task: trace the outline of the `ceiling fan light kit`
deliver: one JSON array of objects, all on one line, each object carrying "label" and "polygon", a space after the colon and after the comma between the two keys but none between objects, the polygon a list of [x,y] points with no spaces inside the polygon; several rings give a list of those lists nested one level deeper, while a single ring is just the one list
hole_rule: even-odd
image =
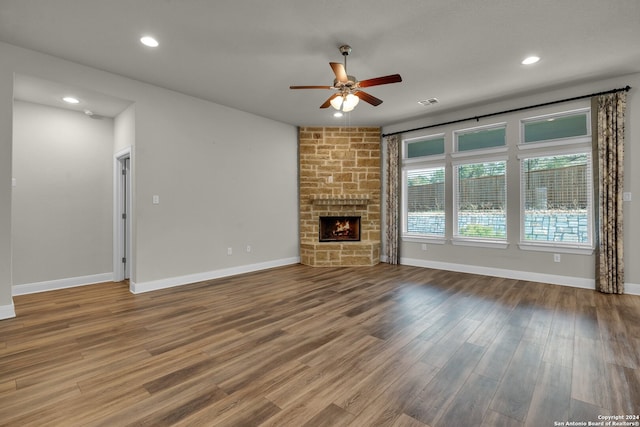
[{"label": "ceiling fan light kit", "polygon": [[319,108],[327,108],[331,106],[339,111],[346,112],[352,111],[361,99],[374,106],[380,105],[383,101],[361,90],[361,88],[400,82],[402,81],[401,76],[396,74],[359,81],[353,76],[347,74],[347,56],[351,53],[352,49],[349,45],[342,45],[339,49],[344,58],[344,64],[332,62],[329,63],[335,75],[333,86],[290,86],[290,89],[328,89],[337,91],[322,104]]},{"label": "ceiling fan light kit", "polygon": [[350,93],[350,94],[333,97],[330,101],[331,106],[337,110],[341,111],[346,112],[352,111],[358,103],[360,99],[355,95]]}]

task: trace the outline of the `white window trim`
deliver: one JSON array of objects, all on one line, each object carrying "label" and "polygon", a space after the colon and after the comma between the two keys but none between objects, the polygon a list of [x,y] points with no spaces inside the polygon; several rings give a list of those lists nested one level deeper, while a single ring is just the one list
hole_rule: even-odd
[{"label": "white window trim", "polygon": [[425,164],[439,162],[444,164],[445,158],[446,160],[446,155],[442,154],[443,155],[438,155],[428,156],[413,158],[404,158],[402,164],[405,165],[413,165],[411,166],[413,169],[415,164],[417,168],[422,168],[416,165]]},{"label": "white window trim", "polygon": [[534,153],[518,154],[517,158],[520,162],[520,169],[522,164],[521,161],[526,159],[542,157],[546,157],[579,154],[588,154],[593,157],[591,152],[592,148],[590,145],[574,146],[564,146],[564,145],[554,150],[546,150]]},{"label": "white window trim", "polygon": [[[438,162],[426,162],[424,157],[420,159],[424,160],[419,164],[412,164],[410,168],[409,166],[403,168],[401,176],[402,184],[402,188],[401,199],[402,203],[401,210],[401,239],[404,241],[420,241],[418,242],[428,241],[434,243],[442,242],[443,244],[446,240],[446,230],[444,235],[411,233],[407,231],[408,227],[408,185],[407,172],[425,169],[429,169],[444,168],[446,177],[446,173],[447,166],[443,156]],[[447,220],[445,211],[445,225]],[[445,195],[445,207],[446,205],[446,193]],[[446,178],[445,179],[445,186],[446,184]]]},{"label": "white window trim", "polygon": [[433,235],[425,235],[409,233],[404,233],[401,237],[402,241],[420,243],[440,244],[442,245],[446,243],[447,239],[444,237],[437,237]]},{"label": "white window trim", "polygon": [[[517,148],[521,149],[536,148],[557,146],[559,142],[563,145],[575,143],[591,142],[592,134],[592,129],[590,107],[586,107],[557,113],[553,113],[521,119],[520,120],[520,141]],[[587,134],[573,137],[553,139],[528,143],[524,142],[525,137],[524,132],[524,125],[527,123],[572,116],[581,114],[585,112],[586,118],[586,126]]]},{"label": "white window trim", "polygon": [[[452,188],[453,194],[452,199],[453,203],[452,228],[452,244],[486,247],[508,247],[508,234],[503,238],[481,238],[460,236],[458,233],[458,206],[457,201],[458,175],[455,170],[457,166],[469,164],[495,162],[505,161],[505,215],[507,215],[506,209],[508,196],[507,186],[508,178],[508,156],[495,157],[469,158],[464,161],[460,161],[452,162],[453,171],[452,172]],[[505,218],[505,225],[507,225],[507,218]]]},{"label": "white window trim", "polygon": [[519,143],[517,146],[519,150],[544,149],[552,149],[555,147],[562,147],[572,145],[591,143],[592,139],[591,135],[587,136],[583,136],[560,139],[546,140],[541,142],[525,143]]},{"label": "white window trim", "polygon": [[[490,150],[503,149],[507,150],[508,146],[506,138],[506,134],[507,122],[501,122],[492,124],[456,130],[452,131],[452,148],[451,152],[452,156],[458,155],[463,153],[480,152],[490,152]],[[488,148],[481,148],[472,150],[458,151],[458,136],[462,134],[472,133],[474,132],[490,130],[504,128],[505,130],[505,146],[500,146]]]},{"label": "white window trim", "polygon": [[423,161],[428,159],[429,160],[435,159],[437,157],[444,157],[445,153],[418,157],[412,158],[408,158],[408,145],[414,142],[419,142],[433,140],[443,138],[445,139],[444,143],[445,145],[444,149],[446,153],[446,134],[444,133],[439,133],[425,136],[421,136],[404,139],[402,141],[402,158],[403,162]]},{"label": "white window trim", "polygon": [[497,150],[490,152],[485,151],[479,152],[474,152],[473,155],[459,156],[455,156],[454,157],[452,153],[452,158],[456,158],[457,160],[451,162],[452,166],[457,166],[472,163],[482,163],[504,161],[508,162],[508,155],[496,155],[499,154],[507,153],[507,149],[502,149]]},{"label": "white window trim", "polygon": [[[574,138],[554,140],[554,144],[545,144],[546,147],[556,147],[555,149],[551,149],[540,151],[535,153],[519,154],[517,157],[519,163],[518,167],[520,186],[519,194],[520,198],[520,208],[519,219],[520,225],[519,248],[523,250],[551,252],[558,252],[588,255],[593,254],[595,247],[595,224],[594,190],[593,185],[588,185],[587,189],[589,201],[589,205],[587,209],[588,215],[589,243],[554,242],[554,241],[549,242],[525,240],[525,193],[523,190],[525,183],[523,179],[523,173],[522,169],[524,160],[533,158],[559,156],[577,154],[585,154],[589,156],[591,163],[590,171],[592,176],[589,181],[593,182],[594,162],[591,144],[591,136],[588,136],[588,142],[578,146]],[[526,145],[535,145],[540,148],[540,144],[530,143]],[[546,115],[557,117],[562,115],[557,114],[553,115]],[[558,141],[567,141],[559,145]]]},{"label": "white window trim", "polygon": [[555,242],[549,243],[538,243],[519,241],[518,246],[521,250],[532,251],[549,252],[573,254],[586,255],[592,255],[596,251],[594,247],[587,245],[572,245]]},{"label": "white window trim", "polygon": [[458,246],[464,246],[481,247],[488,248],[507,249],[509,246],[509,242],[505,239],[487,239],[459,237],[454,237],[450,240],[452,244]]}]

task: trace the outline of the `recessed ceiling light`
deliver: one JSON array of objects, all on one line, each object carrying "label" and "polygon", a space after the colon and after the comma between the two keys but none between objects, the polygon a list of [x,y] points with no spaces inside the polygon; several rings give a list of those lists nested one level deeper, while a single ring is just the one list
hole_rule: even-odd
[{"label": "recessed ceiling light", "polygon": [[343,115],[343,113],[338,111],[339,112],[335,112],[333,115],[333,117],[338,118],[342,117]]},{"label": "recessed ceiling light", "polygon": [[530,65],[538,62],[541,59],[537,56],[530,56],[526,58],[521,62],[524,65]]},{"label": "recessed ceiling light", "polygon": [[159,45],[158,41],[154,38],[150,36],[145,36],[140,39],[140,41],[141,43],[149,47],[158,47]]},{"label": "recessed ceiling light", "polygon": [[69,96],[67,96],[63,98],[63,102],[64,101],[70,104],[77,104],[80,102],[77,98]]}]

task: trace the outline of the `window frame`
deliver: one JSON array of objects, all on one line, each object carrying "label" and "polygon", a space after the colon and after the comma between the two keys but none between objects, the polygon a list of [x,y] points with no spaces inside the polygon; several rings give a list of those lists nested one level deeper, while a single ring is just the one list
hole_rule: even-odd
[{"label": "window frame", "polygon": [[587,156],[588,162],[586,183],[593,183],[593,155],[591,147],[576,147],[527,153],[528,154],[518,155],[520,180],[520,219],[520,226],[519,247],[524,250],[531,250],[553,252],[575,253],[580,254],[591,254],[595,248],[594,221],[595,212],[594,207],[594,190],[593,185],[586,185],[587,201],[587,226],[589,239],[587,243],[530,240],[525,238],[526,230],[525,226],[526,222],[526,186],[527,182],[524,178],[524,160],[539,158],[568,155],[583,154]]},{"label": "window frame", "polygon": [[[439,157],[431,161],[424,161],[418,164],[414,163],[409,166],[402,168],[402,180],[401,199],[402,203],[401,210],[401,238],[405,241],[416,241],[421,242],[428,241],[432,243],[445,243],[446,239],[446,230],[448,221],[446,213],[447,194],[446,190],[447,176],[447,168],[443,158],[434,155],[429,157]],[[445,222],[444,226],[445,230],[442,235],[436,234],[417,233],[408,231],[409,197],[408,173],[414,171],[440,169],[441,167],[444,171],[444,181],[445,191],[443,192],[444,198],[443,204],[444,208]]]},{"label": "window frame", "polygon": [[[451,162],[452,170],[452,205],[453,209],[451,221],[452,221],[452,235],[451,240],[452,244],[457,245],[473,246],[497,248],[505,249],[509,246],[508,237],[508,193],[507,189],[508,175],[508,156],[504,155],[489,155],[485,151],[484,156],[477,156],[479,150],[473,150],[475,155],[471,155],[467,156],[463,159],[458,159]],[[458,191],[459,179],[458,169],[460,166],[483,163],[494,163],[503,161],[505,165],[504,186],[505,237],[486,237],[464,236],[459,234],[459,205],[458,201],[459,195]]]},{"label": "window frame", "polygon": [[[426,161],[435,161],[440,160],[444,161],[446,154],[446,133],[442,132],[439,133],[416,137],[405,139],[402,140],[402,166],[417,163],[422,163]],[[408,155],[408,147],[411,143],[415,143],[425,141],[440,139],[440,138],[444,138],[444,152],[440,154],[436,154],[409,158]]]},{"label": "window frame", "polygon": [[[587,222],[589,241],[585,243],[548,241],[537,241],[525,239],[526,207],[526,181],[524,177],[524,161],[529,159],[567,155],[584,154],[588,157],[587,171],[589,175],[586,180],[587,183],[593,183],[594,175],[594,162],[592,148],[591,113],[591,107],[585,107],[559,112],[520,119],[519,124],[520,141],[517,148],[522,151],[518,154],[519,188],[520,204],[519,221],[520,233],[518,247],[523,250],[580,254],[588,255],[592,254],[595,248],[595,196],[594,185],[586,184],[587,198]],[[561,117],[573,116],[583,113],[586,117],[586,135],[567,137],[524,143],[524,125],[527,123]]]},{"label": "window frame", "polygon": [[[453,123],[444,124],[434,129],[434,133],[419,136],[414,132],[402,141],[400,161],[401,165],[401,240],[405,242],[435,243],[507,249],[513,243],[521,250],[581,254],[593,254],[595,243],[595,187],[589,183],[596,174],[592,149],[592,124],[591,107],[582,102],[558,108],[536,108],[529,118],[525,113],[501,115],[496,122],[478,126],[459,128]],[[524,159],[579,153],[589,154],[589,176],[586,184],[589,198],[588,215],[588,243],[541,241],[525,240],[525,221],[526,217],[525,202],[525,182],[523,173]],[[459,179],[458,167],[466,164],[505,161],[504,193],[505,237],[471,237],[459,235]],[[445,168],[445,191],[444,195],[445,227],[444,235],[408,233],[408,173],[416,170]],[[458,152],[458,136],[480,130],[490,130],[504,128],[504,145],[474,148]],[[524,142],[524,125],[532,122],[584,114],[585,121],[567,121],[567,128],[540,126],[540,133],[529,133],[530,139],[538,139],[546,136],[565,135],[585,131],[583,135],[528,142]],[[444,154],[429,154],[408,158],[408,147],[410,143],[444,137]],[[491,140],[480,137],[479,144],[492,144]],[[467,141],[467,148],[473,146],[472,141]],[[585,229],[581,224],[580,234]]]},{"label": "window frame", "polygon": [[[585,107],[583,108],[575,109],[562,112],[552,113],[525,118],[519,120],[519,137],[518,150],[524,150],[558,147],[560,145],[564,147],[574,144],[580,144],[591,143],[592,139],[591,107]],[[535,122],[565,117],[577,115],[583,113],[586,115],[586,129],[587,133],[584,135],[562,138],[550,139],[541,141],[529,142],[524,142],[525,136],[524,124]]]},{"label": "window frame", "polygon": [[[452,130],[452,150],[451,155],[453,158],[470,156],[480,154],[504,152],[508,150],[508,143],[506,134],[507,128],[507,122],[499,122],[495,123],[456,130]],[[458,140],[460,135],[483,131],[488,131],[496,129],[501,129],[505,128],[505,136],[504,145],[481,148],[459,151],[458,146]]]}]

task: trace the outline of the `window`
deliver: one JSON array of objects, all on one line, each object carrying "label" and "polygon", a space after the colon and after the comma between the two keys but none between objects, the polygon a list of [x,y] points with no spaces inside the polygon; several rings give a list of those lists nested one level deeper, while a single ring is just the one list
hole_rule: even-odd
[{"label": "window", "polygon": [[440,134],[421,138],[410,139],[405,141],[405,159],[414,159],[428,156],[441,155],[445,153],[444,134]]},{"label": "window", "polygon": [[592,253],[594,242],[593,183],[591,135],[591,114],[588,101],[579,101],[562,111],[545,106],[529,117],[514,111],[505,116],[504,121],[475,127],[461,128],[454,121],[437,129],[438,134],[420,136],[403,141],[402,166],[402,239],[408,241],[507,249],[510,243],[518,243],[518,249],[583,254]]},{"label": "window", "polygon": [[467,163],[454,166],[455,188],[454,237],[466,239],[506,239],[506,160],[477,163]]},{"label": "window", "polygon": [[498,124],[489,126],[462,130],[454,132],[455,152],[463,152],[473,150],[484,149],[498,147],[504,147],[506,144],[506,124]]},{"label": "window", "polygon": [[581,109],[568,112],[537,117],[521,120],[521,126],[522,134],[521,139],[523,144],[530,144],[553,141],[561,144],[586,142],[590,142],[591,128],[589,109]]},{"label": "window", "polygon": [[525,119],[521,120],[521,141],[519,148],[532,153],[520,156],[520,189],[521,203],[520,246],[527,249],[552,250],[563,248],[574,250],[591,249],[593,245],[593,197],[590,108],[576,110]]},{"label": "window", "polygon": [[405,199],[406,203],[405,210],[405,220],[404,233],[409,235],[420,236],[444,237],[445,233],[445,168],[442,166],[430,168],[411,170],[405,172]]},{"label": "window", "polygon": [[570,154],[562,154],[540,157],[529,157],[521,159],[521,192],[524,208],[522,231],[522,240],[526,242],[549,243],[574,246],[591,246],[591,208],[592,204],[591,185],[591,154],[587,152],[578,152]]}]

